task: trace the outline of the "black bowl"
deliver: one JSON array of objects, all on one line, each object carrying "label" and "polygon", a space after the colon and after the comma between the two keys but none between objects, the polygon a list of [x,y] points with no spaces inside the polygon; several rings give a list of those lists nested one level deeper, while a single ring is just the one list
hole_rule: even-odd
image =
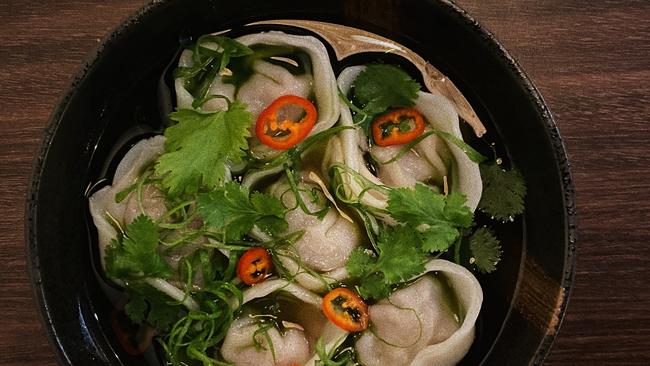
[{"label": "black bowl", "polygon": [[123,352],[111,328],[111,306],[107,294],[107,286],[96,273],[95,230],[88,216],[86,195],[94,182],[111,176],[115,161],[135,139],[161,130],[168,104],[165,98],[165,70],[179,49],[179,40],[260,20],[290,18],[321,20],[365,29],[398,41],[421,55],[453,80],[470,102],[489,129],[488,139],[497,143],[500,155],[508,159],[522,171],[528,185],[525,214],[517,221],[498,226],[504,249],[504,258],[498,271],[488,276],[479,276],[485,292],[485,300],[477,329],[477,339],[462,365],[536,365],[544,359],[559,328],[567,303],[573,276],[575,257],[575,216],[574,193],[564,148],[551,115],[538,92],[517,64],[490,34],[454,4],[445,1],[365,0],[340,0],[305,3],[291,0],[256,0],[240,1],[204,0],[189,2],[178,0],[155,2],[130,18],[107,38],[77,76],[50,121],[47,133],[36,161],[28,199],[27,231],[32,283],[51,340],[57,349],[60,363],[66,365],[142,365],[146,360],[130,357]]}]

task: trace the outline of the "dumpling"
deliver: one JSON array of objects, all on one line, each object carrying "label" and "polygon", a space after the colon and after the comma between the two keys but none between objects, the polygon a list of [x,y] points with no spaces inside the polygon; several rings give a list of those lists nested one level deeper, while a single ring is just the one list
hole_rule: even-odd
[{"label": "dumpling", "polygon": [[[164,153],[165,137],[160,135],[139,141],[127,152],[118,165],[111,185],[104,187],[89,197],[89,209],[98,233],[98,243],[102,267],[105,267],[105,250],[117,233],[111,220],[115,220],[122,228],[130,223],[139,215],[143,213],[153,219],[159,219],[167,210],[162,192],[152,185],[143,185],[141,206],[137,203],[138,199],[135,192],[129,193],[125,199],[120,202],[116,202],[116,194],[123,191],[135,183],[142,175],[147,168],[151,167],[160,155]],[[185,292],[165,280],[158,278],[146,278],[145,282],[176,300],[180,301],[187,307],[191,309],[198,309],[198,304],[189,296],[185,296]],[[174,266],[172,257],[167,259]]]},{"label": "dumpling", "polygon": [[[251,65],[252,74],[242,83],[238,85],[230,83],[222,76],[217,76],[210,86],[209,95],[223,95],[232,100],[237,100],[246,103],[248,111],[253,114],[253,121],[257,120],[259,114],[277,98],[284,95],[294,95],[315,101],[318,117],[310,135],[326,130],[335,124],[339,116],[338,90],[326,47],[317,39],[310,36],[292,35],[276,31],[245,35],[235,39],[239,42],[259,51],[250,56],[244,57]],[[185,79],[179,77],[175,82],[178,108],[190,108],[194,97],[185,87]],[[279,153],[260,143],[256,136],[252,136],[249,142],[251,152],[255,157],[265,158]],[[222,99],[213,99],[206,103],[202,109],[209,110],[225,109],[227,103]],[[186,67],[193,65],[192,51],[186,49],[180,57],[179,66]],[[291,72],[298,66],[304,73]],[[206,43],[206,47],[216,47],[215,44]],[[295,55],[305,55],[295,59]]]},{"label": "dumpling", "polygon": [[[430,135],[395,161],[390,161],[402,150],[401,146],[382,147],[378,146],[368,146],[367,138],[360,128],[343,130],[337,138],[330,141],[327,165],[331,166],[337,163],[345,164],[373,184],[394,187],[410,187],[419,182],[431,184],[442,191],[445,176],[449,184],[450,191],[463,193],[467,198],[467,206],[473,210],[477,207],[482,191],[482,184],[478,164],[472,162],[460,148],[435,135]],[[436,129],[453,135],[462,139],[458,116],[454,107],[449,100],[439,94],[419,92],[414,106],[425,118],[429,125],[425,131]],[[357,66],[344,69],[337,80],[343,93],[347,93],[363,67]],[[365,191],[361,199],[362,203],[371,207],[382,209],[386,207],[387,201],[386,195],[376,190]],[[349,176],[344,178],[347,192],[351,197],[359,197],[365,186],[357,179]],[[342,125],[349,126],[353,125],[351,112],[342,101],[340,121]],[[372,173],[366,164],[367,155],[375,160],[376,175]]]},{"label": "dumpling", "polygon": [[[338,91],[335,78],[326,48],[319,40],[311,36],[301,36],[288,34],[276,31],[245,35],[234,40],[253,48],[261,46],[277,46],[277,52],[269,52],[269,56],[253,60],[253,73],[248,80],[239,86],[224,82],[222,76],[218,76],[211,85],[210,95],[223,95],[247,103],[255,121],[259,114],[270,102],[283,95],[291,94],[307,98],[311,92],[318,106],[319,118],[313,133],[322,131],[332,126],[337,120],[339,112]],[[308,56],[308,65],[299,65],[311,71],[307,73],[295,75],[277,62],[284,54],[302,52]],[[177,78],[175,82],[178,108],[190,108],[194,98],[185,87],[183,78]],[[191,50],[185,50],[179,60],[179,67],[187,67],[193,65],[192,54]],[[226,106],[225,101],[216,99],[205,104],[205,109],[213,110],[222,109]]]},{"label": "dumpling", "polygon": [[[361,238],[361,233],[356,223],[350,221],[333,207],[328,208],[328,203],[318,185],[309,182],[307,177],[305,182],[297,183],[303,201],[310,212],[317,212],[323,210],[328,210],[326,214],[321,218],[307,213],[296,204],[296,199],[286,178],[282,178],[268,188],[268,193],[281,199],[286,208],[294,208],[286,214],[286,219],[289,225],[286,232],[290,233],[304,230],[303,236],[291,246],[286,249],[286,253],[280,256],[280,260],[290,273],[295,275],[298,282],[304,287],[311,290],[321,290],[325,288],[327,283],[343,280],[347,277],[346,263],[352,251],[359,245]],[[252,234],[263,240],[269,240],[258,232]]]},{"label": "dumpling", "polygon": [[[371,330],[367,330],[356,340],[355,347],[359,362],[365,366],[379,366],[383,365],[400,366],[451,366],[457,364],[468,351],[474,339],[475,323],[479,313],[483,297],[480,285],[474,276],[463,267],[445,260],[436,259],[425,264],[426,272],[436,272],[436,276],[426,274],[407,286],[394,292],[389,298],[369,307]],[[452,305],[457,300],[458,312]],[[447,286],[452,293],[448,293]]]},{"label": "dumpling", "polygon": [[[329,322],[320,310],[322,299],[317,295],[297,285],[282,279],[271,279],[243,291],[245,309],[229,328],[220,351],[223,359],[239,366],[288,366],[292,364],[313,365],[315,360],[315,346],[319,338],[327,350],[333,350],[346,339],[347,333]],[[272,301],[274,314],[269,313],[263,306],[247,306],[257,301],[262,303],[266,300]],[[271,322],[279,322],[283,329],[282,331],[274,326]]]},{"label": "dumpling", "polygon": [[[134,191],[118,204],[115,199],[116,194],[133,185],[148,167],[151,167],[159,156],[164,153],[165,138],[161,136],[156,136],[138,142],[131,148],[120,162],[115,172],[112,184],[101,189],[93,194],[89,199],[90,212],[98,232],[99,247],[103,265],[104,252],[111,240],[116,237],[117,233],[109,219],[108,215],[117,221],[121,226],[125,226],[141,213]],[[160,191],[153,186],[146,185],[143,189],[143,207],[146,214],[155,220],[159,218],[167,211]]]},{"label": "dumpling", "polygon": [[233,322],[224,341],[221,352],[226,361],[232,362],[238,366],[286,366],[305,363],[310,357],[309,344],[303,330],[296,328],[289,328],[281,332],[273,326],[265,330],[263,335],[259,330],[265,325],[258,322],[254,317],[247,314]]}]

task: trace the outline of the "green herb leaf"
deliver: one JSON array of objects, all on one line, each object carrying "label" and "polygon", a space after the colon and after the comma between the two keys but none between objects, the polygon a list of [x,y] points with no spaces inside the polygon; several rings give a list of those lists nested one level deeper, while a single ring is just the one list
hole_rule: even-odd
[{"label": "green herb leaf", "polygon": [[356,248],[350,255],[347,261],[346,266],[349,275],[353,278],[361,278],[365,277],[371,273],[372,269],[371,267],[376,263],[377,259],[376,255],[371,250],[367,249],[360,248]]},{"label": "green herb leaf", "polygon": [[273,196],[257,192],[250,195],[248,189],[235,182],[228,182],[224,186],[207,193],[199,194],[197,200],[199,213],[208,225],[226,232],[228,238],[237,240],[250,231],[256,223],[261,229],[272,235],[276,235],[286,230],[288,225],[284,217],[286,210],[278,198]]},{"label": "green herb leaf", "polygon": [[390,228],[385,228],[380,234],[377,243],[379,254],[375,255],[369,250],[358,248],[352,253],[346,264],[346,268],[351,277],[361,280],[359,290],[363,297],[378,299],[385,297],[394,285],[404,282],[424,271],[424,264],[428,257],[426,252],[422,251],[421,246],[422,241],[419,233],[405,226],[400,225]]},{"label": "green herb leaf", "polygon": [[357,77],[354,83],[354,90],[355,96],[359,102],[365,105],[372,105],[371,110],[387,109],[390,107],[409,107],[414,105],[414,101],[420,88],[419,83],[413,79],[404,71],[396,66],[385,64],[374,64],[366,67]]},{"label": "green herb leaf", "polygon": [[428,252],[444,252],[456,241],[460,234],[459,230],[450,225],[442,224],[441,225],[429,226],[425,231],[421,233],[422,237],[422,249]]},{"label": "green herb leaf", "polygon": [[173,300],[167,295],[144,283],[133,283],[127,287],[126,292],[129,297],[129,301],[124,308],[126,315],[135,323],[141,323],[145,321],[163,332],[168,330],[172,324],[182,317],[185,312],[184,306],[175,304]]},{"label": "green herb leaf", "polygon": [[386,283],[391,284],[396,284],[408,280],[412,277],[421,273],[424,271],[424,263],[427,258],[426,254],[421,251],[420,244],[420,240],[416,231],[409,227],[400,225],[383,231],[378,238],[377,245],[380,251],[376,265],[377,270],[383,273]]},{"label": "green herb leaf", "polygon": [[156,173],[163,177],[162,186],[167,189],[171,196],[175,196],[185,193],[189,194],[196,193],[200,188],[212,189],[221,185],[225,181],[227,172],[226,167],[227,163],[239,163],[245,154],[244,150],[248,148],[247,138],[250,134],[249,129],[252,122],[252,115],[247,112],[243,103],[233,102],[228,111],[220,111],[205,114],[187,109],[182,109],[172,113],[169,118],[179,122],[165,130],[166,144],[166,152],[159,158],[155,168]]},{"label": "green herb leaf", "polygon": [[159,238],[156,225],[150,218],[144,215],[140,215],[130,224],[125,227],[125,236],[113,239],[107,248],[105,258],[106,268],[106,272],[109,277],[119,279],[134,279],[150,277],[156,277],[167,278],[173,275],[171,269],[167,263],[157,251]]},{"label": "green herb leaf", "polygon": [[411,227],[422,233],[422,248],[427,251],[445,251],[451,246],[460,234],[458,228],[466,228],[472,226],[473,214],[465,204],[466,200],[464,195],[455,192],[446,196],[433,191],[426,185],[418,183],[414,188],[395,188],[390,191],[387,210],[394,219]]},{"label": "green herb leaf", "polygon": [[475,265],[481,273],[489,273],[495,270],[501,256],[501,248],[499,240],[495,236],[492,231],[486,228],[479,228],[469,237],[470,248]]},{"label": "green herb leaf", "polygon": [[480,170],[483,183],[483,191],[481,199],[478,206],[480,210],[499,220],[510,220],[514,216],[523,213],[524,209],[524,200],[526,193],[526,187],[524,179],[520,172],[514,168],[508,171],[504,170],[501,166],[493,162],[491,163],[485,163],[480,165]]},{"label": "green herb leaf", "polygon": [[467,200],[465,196],[461,193],[455,192],[451,192],[445,197],[446,201],[444,209],[444,217],[451,222],[454,222],[458,226],[464,228],[468,228],[472,225],[473,219],[473,214],[469,208],[465,204]]},{"label": "green herb leaf", "polygon": [[396,66],[384,64],[374,64],[366,67],[357,77],[354,82],[354,99],[362,104],[363,108],[355,114],[355,123],[360,123],[367,134],[371,122],[376,115],[383,113],[390,108],[403,107],[409,107],[413,106],[417,97],[417,93],[420,89],[420,84],[409,76],[406,72]]},{"label": "green herb leaf", "polygon": [[360,284],[358,288],[359,293],[363,298],[368,299],[372,299],[379,300],[388,297],[392,291],[392,287],[386,283],[382,274],[378,272],[376,272],[362,279]]}]

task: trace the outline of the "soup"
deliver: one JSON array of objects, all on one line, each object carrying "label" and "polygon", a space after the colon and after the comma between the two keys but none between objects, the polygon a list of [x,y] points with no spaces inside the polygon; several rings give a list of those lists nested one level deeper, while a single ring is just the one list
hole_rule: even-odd
[{"label": "soup", "polygon": [[269,30],[232,38],[221,35],[203,35],[180,55],[174,74],[176,109],[168,116],[173,123],[160,134],[139,140],[120,160],[111,183],[90,195],[89,206],[98,234],[98,245],[105,277],[123,288],[127,300],[121,309],[146,337],[131,334],[121,338],[128,353],[145,352],[154,333],[167,363],[174,365],[406,365],[457,364],[472,346],[484,292],[474,274],[494,272],[501,256],[499,241],[489,223],[476,221],[476,209],[502,223],[523,212],[525,186],[520,174],[495,156],[488,158],[464,141],[458,104],[442,91],[425,87],[398,64],[378,59],[345,67],[335,74],[327,47],[316,37]]}]

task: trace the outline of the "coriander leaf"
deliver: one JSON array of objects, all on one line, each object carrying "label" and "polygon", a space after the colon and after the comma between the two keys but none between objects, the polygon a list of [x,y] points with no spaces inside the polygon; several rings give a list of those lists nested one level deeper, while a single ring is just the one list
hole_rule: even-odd
[{"label": "coriander leaf", "polygon": [[274,196],[258,192],[253,192],[250,197],[250,201],[252,206],[257,211],[266,213],[266,215],[272,215],[280,218],[284,217],[286,209],[280,200]]},{"label": "coriander leaf", "polygon": [[250,195],[248,189],[235,182],[228,182],[224,186],[207,193],[199,194],[197,200],[198,211],[208,225],[226,232],[228,238],[237,240],[250,231],[255,224],[259,224],[260,228],[271,234],[277,234],[287,229],[287,224],[284,219],[285,209],[279,199],[273,196],[257,192]]},{"label": "coriander leaf", "polygon": [[395,284],[409,280],[412,277],[424,271],[424,263],[427,259],[426,254],[421,251],[420,246],[420,240],[416,231],[406,226],[397,226],[393,228],[385,230],[381,232],[377,242],[378,249],[380,250],[379,256],[374,268],[383,273],[386,284]]},{"label": "coriander leaf", "polygon": [[370,274],[371,266],[376,262],[377,258],[371,250],[360,248],[358,247],[351,253],[346,263],[346,267],[349,275],[354,278],[362,278]]},{"label": "coriander leaf", "polygon": [[501,248],[499,240],[494,235],[492,231],[486,228],[479,228],[471,235],[469,239],[473,262],[481,273],[489,273],[495,270],[501,256]]},{"label": "coriander leaf", "polygon": [[379,114],[383,113],[390,108],[401,107],[410,107],[414,105],[417,94],[420,88],[420,84],[409,76],[406,72],[396,66],[383,64],[374,64],[366,67],[357,77],[354,82],[353,98],[363,106],[354,117],[354,123],[358,123],[368,133],[371,121]]},{"label": "coriander leaf", "polygon": [[406,281],[424,271],[424,265],[429,255],[421,250],[421,239],[419,233],[405,226],[399,225],[391,228],[387,228],[380,232],[377,244],[380,253],[376,256],[372,251],[359,248],[352,252],[346,264],[347,269],[350,276],[360,281],[359,291],[363,297],[378,299],[385,297],[393,286]]},{"label": "coriander leaf", "polygon": [[380,273],[375,273],[363,279],[358,288],[359,293],[363,298],[368,299],[375,299],[377,300],[385,298],[389,296],[392,290],[391,286],[387,284],[383,277]]},{"label": "coriander leaf", "polygon": [[129,297],[129,301],[125,306],[125,314],[135,323],[141,323],[145,321],[161,331],[165,331],[184,314],[184,308],[180,305],[176,305],[170,297],[154,288],[144,283],[133,283],[127,287],[126,292]]},{"label": "coriander leaf", "polygon": [[429,226],[426,231],[422,232],[422,249],[428,252],[444,252],[454,243],[460,234],[457,228],[447,225]]},{"label": "coriander leaf", "polygon": [[357,77],[354,82],[354,90],[355,96],[359,102],[365,105],[371,105],[374,112],[382,108],[385,110],[391,107],[409,107],[414,105],[414,101],[420,88],[419,83],[413,79],[404,71],[396,66],[384,64],[374,64],[366,67]]},{"label": "coriander leaf", "polygon": [[252,115],[246,111],[244,104],[236,101],[232,103],[228,111],[219,111],[206,114],[187,109],[181,109],[171,113],[170,118],[179,122],[165,130],[166,144],[165,148],[166,152],[159,158],[155,168],[156,173],[163,177],[162,186],[167,189],[171,196],[175,196],[185,193],[192,194],[203,188],[211,189],[224,183],[227,173],[226,164],[240,162],[248,145],[246,138],[250,135],[249,128],[252,122]]},{"label": "coriander leaf", "polygon": [[159,237],[155,223],[148,217],[144,215],[140,215],[133,222],[126,226],[125,231],[125,236],[113,239],[107,248],[105,258],[106,268],[106,272],[109,277],[119,279],[133,279],[149,277],[158,277],[167,278],[171,276],[172,272],[170,267],[157,250]]},{"label": "coriander leaf", "polygon": [[478,206],[480,210],[499,220],[509,220],[514,216],[523,213],[524,209],[524,200],[526,193],[526,187],[524,179],[520,172],[514,168],[508,171],[505,170],[500,166],[493,162],[491,163],[485,163],[480,165],[480,170],[483,183],[483,191],[481,199]]},{"label": "coriander leaf", "polygon": [[465,204],[465,196],[459,193],[452,193],[446,196],[442,194],[435,192],[425,185],[419,183],[413,188],[395,188],[390,190],[387,209],[390,215],[399,222],[403,223],[421,233],[422,249],[426,251],[446,251],[460,235],[458,228],[467,228],[472,225],[473,213]]},{"label": "coriander leaf", "polygon": [[470,209],[465,204],[467,200],[465,196],[461,193],[455,192],[451,192],[446,197],[446,203],[444,209],[444,216],[450,221],[456,223],[459,227],[468,228],[472,225],[473,219],[473,215]]},{"label": "coriander leaf", "polygon": [[435,192],[425,185],[419,183],[413,188],[395,188],[390,191],[387,209],[391,216],[398,221],[404,223],[412,225],[414,228],[424,224],[435,224],[446,221],[444,217],[445,199],[444,195]]}]

